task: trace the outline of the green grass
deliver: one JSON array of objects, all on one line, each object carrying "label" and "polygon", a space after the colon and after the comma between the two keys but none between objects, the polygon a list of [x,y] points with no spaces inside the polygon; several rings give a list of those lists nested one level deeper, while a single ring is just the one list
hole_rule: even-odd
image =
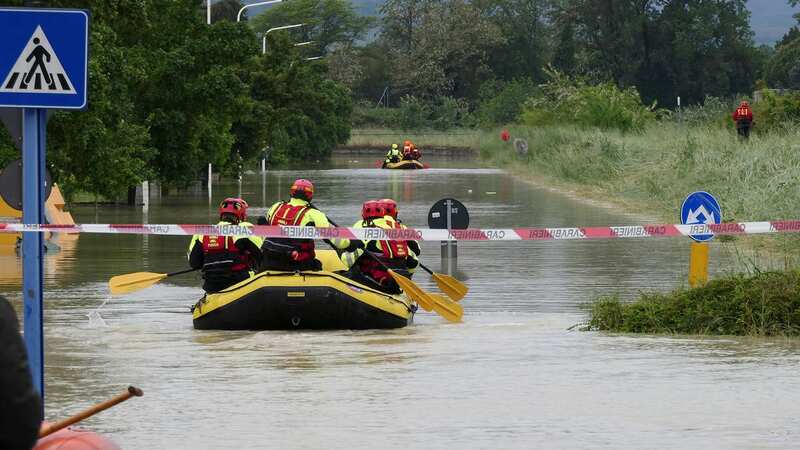
[{"label": "green grass", "polygon": [[384,149],[394,143],[402,146],[403,140],[410,139],[420,148],[441,147],[479,149],[481,133],[470,129],[460,129],[448,132],[424,131],[406,131],[383,128],[375,129],[352,129],[351,137],[347,145],[360,147],[373,146]]},{"label": "green grass", "polygon": [[674,222],[684,197],[692,191],[705,190],[711,193],[720,201],[725,220],[752,221],[800,218],[800,130],[789,128],[767,134],[754,134],[748,143],[739,143],[733,131],[721,128],[689,127],[671,123],[658,123],[648,126],[643,133],[630,134],[566,126],[528,127],[510,127],[512,138],[520,137],[527,140],[529,147],[527,157],[516,154],[511,143],[502,142],[498,137],[499,130],[485,133],[481,141],[481,156],[496,165],[521,175],[530,175],[553,183],[580,188],[603,198],[637,204],[644,211]]},{"label": "green grass", "polygon": [[721,335],[774,336],[800,336],[800,272],[796,271],[781,272],[762,272],[751,276],[733,275],[711,281],[704,286],[693,289],[679,289],[667,294],[643,294],[633,303],[623,303],[616,297],[602,297],[592,305],[589,329],[616,332]]}]

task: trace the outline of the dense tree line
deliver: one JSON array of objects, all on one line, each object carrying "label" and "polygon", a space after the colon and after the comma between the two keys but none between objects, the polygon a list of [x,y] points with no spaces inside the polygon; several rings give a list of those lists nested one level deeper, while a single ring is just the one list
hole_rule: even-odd
[{"label": "dense tree line", "polygon": [[80,112],[58,112],[49,122],[48,158],[54,177],[68,193],[79,190],[115,199],[143,180],[159,181],[167,187],[180,187],[200,178],[209,162],[225,173],[237,173],[245,160],[261,157],[268,148],[270,160],[324,156],[349,138],[349,118],[352,102],[347,88],[327,78],[324,63],[306,61],[287,39],[270,37],[269,51],[262,55],[260,39],[249,25],[225,19],[235,18],[238,2],[222,1],[214,5],[213,16],[221,20],[208,27],[203,1],[141,0],[56,0],[39,2],[40,6],[85,8],[91,10],[89,78],[89,108]]},{"label": "dense tree line", "polygon": [[503,94],[505,88],[518,91],[521,85],[534,85],[548,81],[547,67],[597,83],[611,81],[621,88],[636,87],[647,104],[655,102],[662,107],[674,107],[679,95],[684,105],[700,103],[708,96],[726,97],[750,93],[759,79],[771,86],[790,87],[800,84],[800,33],[795,28],[774,48],[755,45],[745,0],[385,0],[380,9],[381,15],[376,39],[362,46],[355,61],[360,75],[351,85],[356,97],[377,102],[389,87],[392,105],[401,105],[406,95],[431,100],[446,96],[464,100],[481,115],[481,105]]}]

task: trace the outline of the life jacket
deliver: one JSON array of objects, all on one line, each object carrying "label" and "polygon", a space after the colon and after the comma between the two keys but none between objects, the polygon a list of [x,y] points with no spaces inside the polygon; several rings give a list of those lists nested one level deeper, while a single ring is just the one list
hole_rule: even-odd
[{"label": "life jacket", "polygon": [[204,255],[204,263],[202,268],[203,278],[212,282],[224,282],[230,280],[235,273],[249,271],[248,256],[237,247],[233,236],[203,236],[203,237],[201,242]]},{"label": "life jacket", "polygon": [[[366,249],[366,251],[371,253],[375,258],[363,256],[359,259],[359,270],[379,283],[384,284],[393,281],[387,269],[387,268],[406,272],[406,258],[410,253],[406,240],[383,240],[379,241],[381,252],[376,252]],[[394,220],[390,221],[385,220],[376,224],[375,227],[386,229],[401,229],[402,225]]]},{"label": "life jacket", "polygon": [[747,106],[743,106],[738,108],[737,108],[734,114],[734,120],[739,121],[752,121],[752,113],[751,109]]},{"label": "life jacket", "polygon": [[[315,245],[313,239],[265,238],[265,244],[267,249],[274,252],[282,253],[299,263],[305,262],[315,258]],[[311,207],[307,205],[294,205],[284,202],[275,210],[270,220],[269,225],[278,226],[301,226],[304,217]]]}]

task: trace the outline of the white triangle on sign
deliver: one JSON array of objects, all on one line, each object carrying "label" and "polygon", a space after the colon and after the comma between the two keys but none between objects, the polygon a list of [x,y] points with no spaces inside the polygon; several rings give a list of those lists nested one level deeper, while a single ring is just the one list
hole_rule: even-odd
[{"label": "white triangle on sign", "polygon": [[41,27],[38,25],[0,87],[0,92],[9,93],[76,94],[75,89],[54,50]]}]

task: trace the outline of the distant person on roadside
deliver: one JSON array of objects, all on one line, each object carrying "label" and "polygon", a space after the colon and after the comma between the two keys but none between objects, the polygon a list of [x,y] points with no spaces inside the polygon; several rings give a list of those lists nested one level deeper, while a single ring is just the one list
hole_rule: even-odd
[{"label": "distant person on roadside", "polygon": [[[193,269],[201,269],[204,281],[203,288],[206,292],[211,293],[221,291],[254,275],[261,262],[262,256],[261,251],[262,239],[256,236],[216,236],[194,235],[189,245],[188,258],[190,265]],[[237,225],[241,227],[253,227],[250,223],[246,221],[248,204],[241,198],[226,198],[219,206],[220,222],[216,225]]]},{"label": "distant person on roadside", "polygon": [[42,418],[42,408],[40,396],[34,387],[28,361],[26,347],[20,334],[19,325],[15,311],[7,299],[0,296],[0,354],[0,412],[0,449],[31,449],[36,443]]},{"label": "distant person on roadside", "polygon": [[393,143],[390,149],[387,153],[386,158],[383,164],[383,167],[386,167],[387,164],[399,162],[402,158],[402,155],[399,148],[398,144]]},{"label": "distant person on roadside", "polygon": [[749,139],[750,132],[753,122],[753,114],[748,102],[746,101],[742,101],[738,108],[734,111],[733,116],[739,138],[744,140]]},{"label": "distant person on roadside", "polygon": [[[266,215],[267,224],[274,226],[304,226],[331,227],[330,221],[324,213],[317,209],[310,203],[314,194],[314,185],[307,179],[298,179],[290,187],[290,201],[279,201],[271,206]],[[313,271],[322,270],[322,264],[316,257],[314,239],[282,238],[271,238],[264,238],[262,249],[263,256],[261,270],[291,271],[300,270],[309,270]],[[352,245],[358,246],[360,241],[355,240],[351,243],[349,239],[326,239],[326,241],[339,250],[347,250]]]}]

